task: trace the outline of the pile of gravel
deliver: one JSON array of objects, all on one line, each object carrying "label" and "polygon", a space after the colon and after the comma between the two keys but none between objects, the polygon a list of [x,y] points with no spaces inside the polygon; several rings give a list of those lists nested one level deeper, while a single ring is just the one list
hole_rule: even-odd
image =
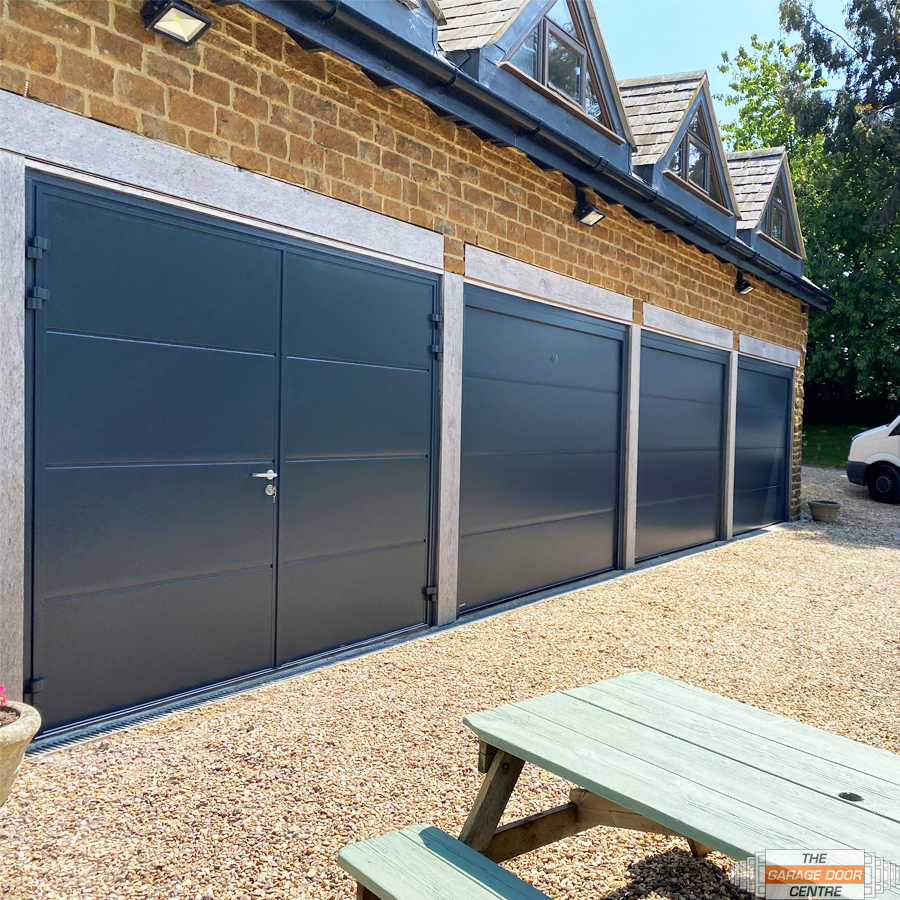
[{"label": "pile of gravel", "polygon": [[[423,821],[456,834],[479,788],[476,738],[461,724],[464,714],[638,670],[652,670],[890,751],[900,752],[900,648],[895,625],[900,606],[900,507],[878,506],[836,470],[804,469],[804,496],[843,502],[841,521],[834,525],[803,524],[734,543],[264,688],[28,761],[12,796],[0,813],[1,895],[10,900],[77,900],[83,898],[328,899],[354,897],[352,882],[335,864],[343,844]],[[693,860],[682,840],[597,828],[506,864],[552,898],[746,898],[726,881],[728,859]],[[568,785],[527,765],[507,812],[514,819],[566,801]]]}]

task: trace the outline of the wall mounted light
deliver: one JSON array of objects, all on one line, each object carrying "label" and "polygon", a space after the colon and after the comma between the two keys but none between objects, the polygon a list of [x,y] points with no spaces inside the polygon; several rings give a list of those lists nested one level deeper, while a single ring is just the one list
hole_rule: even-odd
[{"label": "wall mounted light", "polygon": [[735,286],[735,290],[740,294],[745,295],[753,291],[755,288],[744,276],[742,272],[738,269]]},{"label": "wall mounted light", "polygon": [[576,193],[576,205],[574,214],[580,223],[590,227],[594,225],[605,217],[605,213],[589,202],[587,200],[583,191],[579,189]]},{"label": "wall mounted light", "polygon": [[184,46],[192,46],[213,24],[213,20],[196,11],[191,5],[183,0],[147,0],[140,11],[146,28],[151,31]]}]

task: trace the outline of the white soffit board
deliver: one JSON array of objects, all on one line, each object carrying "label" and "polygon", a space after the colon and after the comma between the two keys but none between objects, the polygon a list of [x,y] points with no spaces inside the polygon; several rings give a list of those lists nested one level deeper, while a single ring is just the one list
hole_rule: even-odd
[{"label": "white soffit board", "polygon": [[633,303],[631,298],[536,266],[467,244],[465,248],[466,280],[475,282],[519,295],[630,323],[633,317]]},{"label": "white soffit board", "polygon": [[715,325],[675,312],[645,303],[643,307],[643,325],[647,328],[692,340],[701,342],[729,350],[733,350],[733,332],[723,327]]},{"label": "white soffit board", "polygon": [[796,368],[800,366],[800,353],[796,351],[777,344],[757,339],[741,334],[739,338],[739,351],[744,354]]},{"label": "white soffit board", "polygon": [[370,211],[194,153],[7,92],[0,92],[0,148],[24,157],[160,194],[160,200],[171,197],[249,219],[298,231],[335,242],[443,270],[444,235]]}]

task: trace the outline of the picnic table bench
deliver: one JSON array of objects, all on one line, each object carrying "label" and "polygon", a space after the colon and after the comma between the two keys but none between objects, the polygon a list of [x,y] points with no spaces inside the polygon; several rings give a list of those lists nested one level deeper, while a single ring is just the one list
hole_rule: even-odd
[{"label": "picnic table bench", "polygon": [[[486,776],[458,840],[424,825],[343,848],[338,860],[360,883],[359,896],[396,900],[482,900],[540,898],[544,896],[495,864],[600,825],[685,837],[696,856],[714,849],[740,861],[768,849],[862,849],[892,862],[900,861],[900,757],[652,673],[631,674],[470,715],[463,720],[480,739],[479,768]],[[506,805],[526,761],[574,784],[567,803],[499,828]],[[885,900],[900,898],[897,889],[885,893]]]}]

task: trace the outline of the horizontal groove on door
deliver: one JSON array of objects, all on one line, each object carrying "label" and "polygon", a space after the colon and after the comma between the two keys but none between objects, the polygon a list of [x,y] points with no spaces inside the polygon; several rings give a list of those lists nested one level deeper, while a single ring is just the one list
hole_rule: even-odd
[{"label": "horizontal groove on door", "polygon": [[710,500],[719,497],[718,492],[703,494],[688,494],[681,497],[677,497],[664,500],[643,502],[638,501],[638,509],[645,509],[662,506],[674,503],[684,502],[686,500]]},{"label": "horizontal groove on door", "polygon": [[357,550],[349,551],[323,556],[285,560],[282,565],[286,567],[325,560],[335,559],[341,557],[348,557],[360,554],[396,549],[404,547],[420,545],[425,543],[424,539],[419,541],[412,541],[391,545],[365,547]]},{"label": "horizontal groove on door", "polygon": [[331,457],[327,456],[315,457],[285,456],[285,461],[293,463],[341,462],[348,461],[386,461],[395,460],[428,459],[427,454],[419,453],[410,453],[408,454],[392,454],[360,456],[339,456]]},{"label": "horizontal groove on door", "polygon": [[513,531],[523,528],[528,528],[533,526],[583,518],[588,518],[598,515],[614,512],[614,507],[604,509],[599,509],[571,515],[566,515],[498,528],[489,529],[484,531],[476,531],[463,533],[461,537],[472,537],[481,535],[498,533],[502,531]]},{"label": "horizontal groove on door", "polygon": [[604,454],[615,455],[615,451],[590,448],[582,450],[538,450],[478,452],[476,451],[469,451],[464,455],[468,458],[493,457],[550,456],[583,455],[599,455]]},{"label": "horizontal groove on door", "polygon": [[147,583],[106,591],[100,591],[88,594],[54,598],[50,597],[45,600],[45,604],[65,603],[74,600],[80,600],[114,594],[123,594],[169,585],[195,582],[246,574],[254,572],[272,570],[272,565],[202,574],[186,578],[167,581]]},{"label": "horizontal groove on door", "polygon": [[98,333],[48,328],[46,332],[48,334],[133,344],[176,348],[203,351],[230,353],[255,356],[274,357],[276,353],[222,346],[180,342],[168,340],[156,340],[134,337],[126,335],[110,335]]},{"label": "horizontal groove on door", "polygon": [[617,391],[608,388],[579,385],[567,385],[551,382],[490,375],[467,371],[464,378],[480,381],[496,382],[554,388],[559,388],[567,390],[609,394],[618,397]]},{"label": "horizontal groove on door", "polygon": [[124,462],[109,461],[89,464],[81,462],[65,463],[54,463],[46,466],[46,470],[63,469],[88,469],[109,468],[113,469],[128,468],[167,468],[187,466],[241,466],[250,467],[268,465],[272,465],[273,459],[263,460],[249,458],[245,460],[192,460],[188,459],[167,461],[145,460],[139,460]]},{"label": "horizontal groove on door", "polygon": [[[614,568],[614,535],[617,514],[609,512],[539,523],[473,535],[462,535],[460,542],[460,594],[463,608],[470,609],[602,572]],[[554,552],[548,556],[547,547],[552,547]]]},{"label": "horizontal groove on door", "polygon": [[315,362],[329,364],[354,366],[366,368],[379,369],[388,369],[400,371],[421,372],[429,372],[430,370],[424,367],[419,367],[372,363],[373,362],[365,362],[348,359],[291,355],[286,355],[285,359],[296,361],[300,361]]},{"label": "horizontal groove on door", "polygon": [[698,404],[719,406],[718,401],[682,397],[652,392],[645,392],[642,396],[648,399],[656,399],[676,401],[680,403]]},{"label": "horizontal groove on door", "polygon": [[[176,582],[129,592],[127,604],[119,594],[96,595],[68,603],[49,604],[41,610],[48,643],[39,673],[47,685],[39,696],[40,713],[48,727],[150,701],[233,676],[257,671],[271,661],[271,570],[259,570],[222,577]],[[74,681],[68,678],[72,651],[77,649],[78,671]]]}]

